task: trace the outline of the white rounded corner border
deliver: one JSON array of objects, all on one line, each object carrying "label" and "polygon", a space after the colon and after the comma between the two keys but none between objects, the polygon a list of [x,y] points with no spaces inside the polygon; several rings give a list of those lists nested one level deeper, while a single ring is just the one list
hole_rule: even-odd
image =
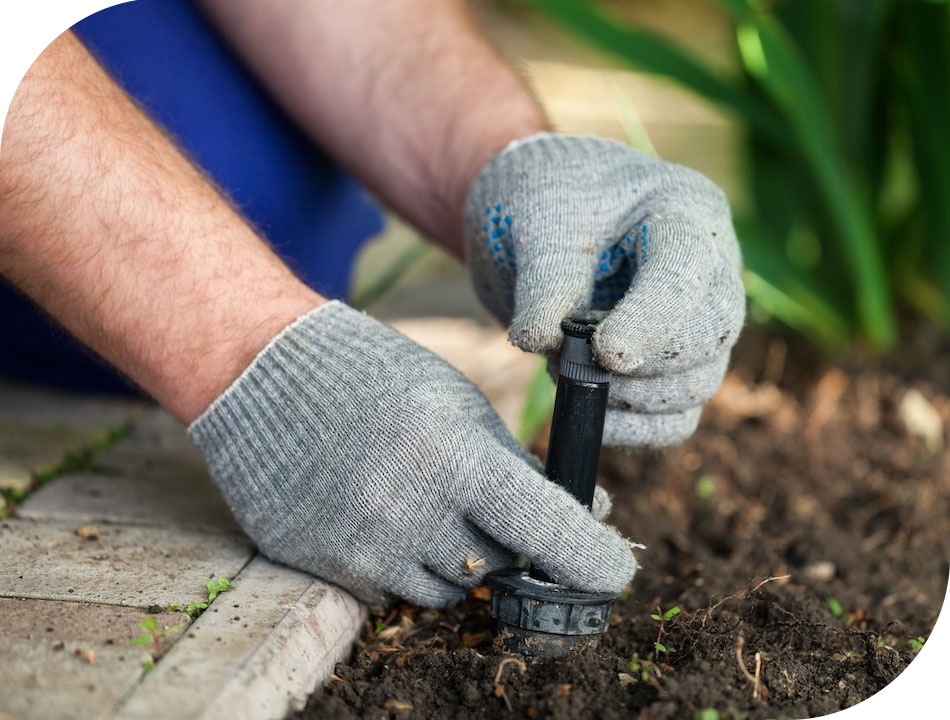
[{"label": "white rounded corner border", "polygon": [[[0,138],[10,103],[24,75],[35,60],[52,41],[71,26],[99,10],[133,0],[9,0],[0,4]],[[901,675],[876,694],[855,706],[825,717],[837,720],[891,720],[896,717],[915,716],[925,718],[945,716],[950,689],[946,685],[946,669],[950,664],[950,622],[946,608],[950,590],[948,585],[948,592],[937,623],[919,655]]]},{"label": "white rounded corner border", "polygon": [[127,2],[132,0],[3,0],[0,4],[0,144],[2,144],[2,132],[7,113],[15,93],[22,79],[35,60],[52,41],[76,23],[102,9]]}]

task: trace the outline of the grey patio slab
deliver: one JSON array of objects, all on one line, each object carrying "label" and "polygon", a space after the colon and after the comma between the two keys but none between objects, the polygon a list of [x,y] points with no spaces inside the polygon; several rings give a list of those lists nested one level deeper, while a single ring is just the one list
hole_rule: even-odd
[{"label": "grey patio slab", "polygon": [[107,396],[101,397],[61,392],[37,387],[0,381],[0,488],[22,490],[28,490],[33,475],[53,468],[58,465],[70,454],[81,450],[102,439],[107,427],[124,427],[143,414],[147,406],[140,400]]},{"label": "grey patio slab", "polygon": [[162,409],[153,406],[132,424],[125,438],[125,443],[177,452],[196,453],[194,446],[188,438],[184,426]]},{"label": "grey patio slab", "polygon": [[19,383],[13,383],[0,380],[0,421],[37,426],[57,426],[77,428],[100,428],[107,425],[122,426],[143,414],[148,406],[143,400],[129,397],[72,393]]},{"label": "grey patio slab", "polygon": [[116,714],[122,720],[143,720],[160,716],[169,720],[204,718],[254,719],[283,718],[290,710],[302,707],[308,695],[330,675],[336,663],[346,658],[365,618],[365,609],[347,592],[299,572],[271,563],[258,555],[236,579],[234,589],[221,595],[138,687]]},{"label": "grey patio slab", "polygon": [[33,474],[54,468],[62,462],[69,453],[79,451],[104,436],[101,428],[60,425],[37,426],[0,419],[0,488],[26,490],[30,487]]},{"label": "grey patio slab", "polygon": [[226,532],[239,533],[240,529],[206,471],[204,462],[195,451],[172,453],[165,449],[124,443],[96,457],[91,470],[63,476],[40,488],[18,507],[18,515],[25,518],[73,520],[77,522],[105,521],[109,522],[189,527],[209,532]]},{"label": "grey patio slab", "polygon": [[[150,657],[146,648],[130,646],[130,639],[142,633],[137,624],[144,616],[141,610],[79,603],[0,598],[0,675],[5,689],[0,694],[0,717],[6,715],[19,720],[82,720],[111,714],[122,699],[142,676],[142,662]],[[184,614],[167,612],[155,616],[160,627],[185,626],[189,620]],[[162,641],[170,646],[181,631],[168,633]]]},{"label": "grey patio slab", "polygon": [[139,527],[99,525],[99,539],[91,540],[76,535],[77,522],[18,520],[0,520],[0,597],[10,597],[91,602],[138,607],[187,603],[202,599],[205,583],[213,577],[234,577],[253,555],[252,543],[243,536],[235,534],[205,533],[183,528]]}]

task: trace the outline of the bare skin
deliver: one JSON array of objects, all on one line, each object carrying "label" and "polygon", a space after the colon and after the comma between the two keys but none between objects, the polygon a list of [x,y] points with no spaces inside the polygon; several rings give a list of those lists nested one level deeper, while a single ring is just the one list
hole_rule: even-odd
[{"label": "bare skin", "polygon": [[533,95],[481,35],[461,0],[345,0],[196,0],[199,5],[292,116],[317,141],[399,213],[459,258],[463,256],[461,209],[469,185],[485,163],[511,140],[550,128]]},{"label": "bare skin", "polygon": [[236,378],[271,337],[292,320],[324,300],[298,280],[201,175],[111,81],[70,33],[54,42],[31,68],[16,94],[6,121],[0,165],[0,272],[77,337],[137,383],[182,422],[191,422]]},{"label": "bare skin", "polygon": [[[72,333],[123,372],[184,423],[190,423],[227,388],[274,335],[295,318],[326,300],[302,284],[220,195],[105,74],[69,32],[52,44],[31,68],[15,96],[5,124],[0,163],[0,272]],[[474,30],[460,2],[400,0],[389,3],[282,0],[278,3],[205,1],[204,6],[301,124],[395,209],[461,257],[461,206],[467,186],[482,165],[510,140],[547,127],[534,99]],[[391,27],[403,28],[395,39]]]}]

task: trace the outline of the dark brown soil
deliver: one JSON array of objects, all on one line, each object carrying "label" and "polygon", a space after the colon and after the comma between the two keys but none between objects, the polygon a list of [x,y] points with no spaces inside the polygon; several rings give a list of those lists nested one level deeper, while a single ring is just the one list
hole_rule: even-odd
[{"label": "dark brown soil", "polygon": [[[941,607],[950,570],[950,372],[925,362],[917,369],[843,369],[817,360],[804,348],[787,352],[785,341],[749,332],[736,352],[736,367],[706,412],[699,432],[682,447],[658,454],[635,456],[606,451],[601,463],[602,481],[616,497],[612,521],[648,549],[639,553],[643,568],[615,608],[611,629],[597,649],[566,659],[518,660],[495,649],[485,592],[477,590],[462,606],[442,612],[404,606],[374,614],[350,663],[337,666],[336,675],[297,718],[492,718],[507,717],[691,719],[708,707],[724,718],[816,717],[853,705],[884,687],[914,659],[912,640],[929,634]],[[908,430],[900,407],[910,389],[918,390],[942,416],[942,449],[932,452]],[[660,624],[649,617],[658,607],[682,610],[663,627],[661,641],[676,652],[655,653]]]}]

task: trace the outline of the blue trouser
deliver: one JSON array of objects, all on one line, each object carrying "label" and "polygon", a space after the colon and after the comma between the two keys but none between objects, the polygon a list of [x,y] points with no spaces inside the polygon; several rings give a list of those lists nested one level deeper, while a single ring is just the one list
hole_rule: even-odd
[{"label": "blue trouser", "polygon": [[[346,176],[298,130],[265,93],[189,3],[184,0],[140,0],[101,11],[73,28],[94,55],[232,199],[302,279],[322,294],[332,297],[346,297],[350,269],[361,242],[381,228],[381,216],[357,183]],[[126,382],[49,321],[33,305],[0,281],[0,372],[2,376],[83,390],[121,392],[130,389]]]}]

